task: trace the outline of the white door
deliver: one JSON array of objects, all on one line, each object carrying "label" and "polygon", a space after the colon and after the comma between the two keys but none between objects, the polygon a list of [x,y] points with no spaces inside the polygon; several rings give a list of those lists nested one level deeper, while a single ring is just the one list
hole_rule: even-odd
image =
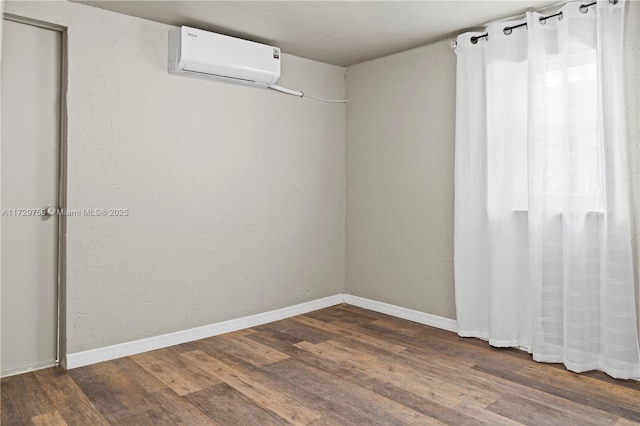
[{"label": "white door", "polygon": [[3,20],[1,86],[1,207],[2,211],[1,256],[1,374],[4,376],[54,365],[57,361],[57,294],[58,218],[54,216],[37,216],[35,210],[47,205],[58,206],[60,139],[60,105],[62,34],[56,31],[16,22]]}]

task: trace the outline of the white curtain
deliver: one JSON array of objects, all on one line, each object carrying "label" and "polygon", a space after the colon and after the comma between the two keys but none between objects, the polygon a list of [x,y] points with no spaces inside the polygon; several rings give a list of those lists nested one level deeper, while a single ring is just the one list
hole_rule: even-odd
[{"label": "white curtain", "polygon": [[461,336],[480,337],[495,346],[516,347],[530,351],[536,361],[562,363],[576,373],[599,368],[615,378],[640,378],[640,354],[636,321],[630,226],[623,81],[623,28],[625,1],[611,2],[604,0],[588,8],[581,8],[582,3],[568,3],[547,20],[543,14],[529,12],[524,20],[491,25],[485,33],[466,33],[457,38],[457,107],[455,177],[455,277],[458,332]]}]

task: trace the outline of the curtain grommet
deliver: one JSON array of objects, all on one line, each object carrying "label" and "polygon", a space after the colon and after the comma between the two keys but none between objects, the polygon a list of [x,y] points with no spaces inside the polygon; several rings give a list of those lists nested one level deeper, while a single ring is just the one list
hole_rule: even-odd
[{"label": "curtain grommet", "polygon": [[487,40],[488,40],[488,33],[486,33],[479,36],[472,36],[470,39],[471,43],[475,45],[476,44],[478,43],[479,39],[484,38]]}]

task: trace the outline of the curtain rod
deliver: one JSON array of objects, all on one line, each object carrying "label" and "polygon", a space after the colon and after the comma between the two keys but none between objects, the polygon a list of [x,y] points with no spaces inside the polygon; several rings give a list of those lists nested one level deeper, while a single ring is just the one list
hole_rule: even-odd
[{"label": "curtain rod", "polygon": [[[514,29],[522,27],[527,27],[527,22],[520,24],[512,26],[506,26],[503,30],[504,35],[510,35]],[[551,15],[539,17],[539,21],[543,24],[549,19],[554,17],[558,17],[559,21],[563,19],[563,11]],[[470,40],[472,44],[477,44],[478,40],[483,39],[483,38],[488,40],[488,32],[487,32],[478,36],[472,36]],[[580,12],[584,13],[588,12],[589,7],[596,5],[597,1],[592,2],[587,4],[582,4],[579,8]],[[451,41],[451,48],[455,49],[457,46],[457,41]],[[609,0],[609,4],[617,4],[619,0]]]}]

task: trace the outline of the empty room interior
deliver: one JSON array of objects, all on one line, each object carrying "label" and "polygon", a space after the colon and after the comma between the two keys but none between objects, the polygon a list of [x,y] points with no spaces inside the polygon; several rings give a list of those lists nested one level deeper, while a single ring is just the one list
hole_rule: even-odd
[{"label": "empty room interior", "polygon": [[640,1],[352,1],[26,0],[1,2],[1,281],[0,306],[1,421],[3,425],[394,425],[640,425]]}]

